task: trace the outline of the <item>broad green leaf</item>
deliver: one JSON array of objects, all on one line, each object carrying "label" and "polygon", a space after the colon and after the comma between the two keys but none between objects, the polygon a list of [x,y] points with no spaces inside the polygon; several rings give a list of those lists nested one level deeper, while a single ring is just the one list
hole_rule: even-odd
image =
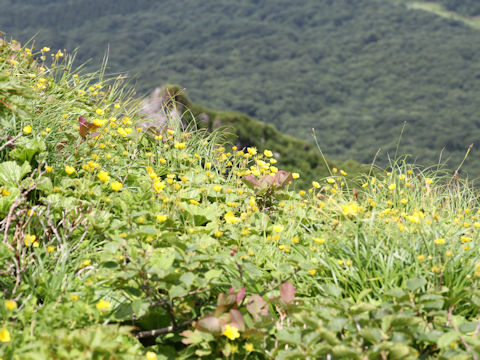
[{"label": "broad green leaf", "polygon": [[427,283],[426,279],[422,278],[413,278],[415,279],[411,279],[407,280],[406,285],[408,289],[412,292],[413,292],[425,286]]},{"label": "broad green leaf", "polygon": [[192,283],[195,278],[195,276],[193,273],[189,272],[188,273],[184,273],[180,278],[180,281],[183,282],[183,283],[187,289],[190,288],[190,287]]},{"label": "broad green leaf", "polygon": [[451,344],[457,341],[461,334],[459,332],[455,331],[450,331],[441,335],[437,341],[437,343],[438,347],[442,348],[446,348],[450,346],[450,344]]},{"label": "broad green leaf", "polygon": [[14,159],[21,163],[26,162],[30,162],[37,153],[40,153],[46,150],[46,145],[42,140],[35,138],[21,138],[15,146],[15,148],[10,152],[10,156]]},{"label": "broad green leaf", "polygon": [[31,167],[28,162],[24,162],[22,166],[20,166],[14,161],[9,161],[7,162],[0,163],[0,185],[13,186],[18,186],[22,178],[31,171]]},{"label": "broad green leaf", "polygon": [[357,359],[358,357],[358,353],[353,347],[344,345],[337,345],[332,348],[332,353],[335,357],[342,358]]}]

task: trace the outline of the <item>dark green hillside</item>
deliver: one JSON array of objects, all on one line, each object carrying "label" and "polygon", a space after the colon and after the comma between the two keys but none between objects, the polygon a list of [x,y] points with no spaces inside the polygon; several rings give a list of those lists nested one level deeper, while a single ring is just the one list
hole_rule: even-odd
[{"label": "dark green hillside", "polygon": [[436,2],[443,5],[447,10],[454,11],[460,14],[467,16],[480,16],[480,2],[476,0],[440,0]]},{"label": "dark green hillside", "polygon": [[[450,159],[449,166],[456,167],[462,160],[468,145],[480,139],[480,82],[480,43],[479,32],[457,21],[446,19],[424,11],[408,10],[405,4],[374,0],[354,1],[340,0],[330,1],[304,0],[302,6],[285,0],[232,1],[228,0],[104,1],[91,2],[23,1],[21,5],[14,1],[0,0],[0,22],[2,29],[23,42],[39,31],[37,44],[72,49],[79,46],[79,61],[93,58],[92,65],[98,64],[109,47],[111,71],[127,71],[138,76],[138,88],[146,92],[160,83],[177,83],[186,87],[193,101],[213,108],[240,111],[277,127],[280,131],[312,141],[311,127],[317,128],[321,147],[329,157],[370,162],[379,147],[383,150],[379,159],[385,163],[388,155],[393,156],[403,123],[407,123],[399,153],[412,153],[419,163],[436,163],[443,148],[443,159]],[[479,176],[480,160],[474,150],[464,168]],[[468,11],[474,11],[473,1]]]}]

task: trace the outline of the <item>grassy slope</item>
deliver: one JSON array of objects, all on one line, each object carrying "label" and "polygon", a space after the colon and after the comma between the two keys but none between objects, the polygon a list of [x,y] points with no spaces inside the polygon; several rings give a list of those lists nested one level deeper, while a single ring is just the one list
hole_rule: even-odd
[{"label": "grassy slope", "polygon": [[[328,156],[339,159],[354,159],[368,164],[380,146],[383,150],[379,158],[385,165],[388,152],[393,153],[404,122],[408,124],[400,152],[413,154],[419,162],[434,163],[444,147],[443,159],[450,159],[449,166],[453,168],[462,160],[467,147],[479,137],[477,100],[480,92],[476,77],[479,70],[476,60],[480,55],[477,32],[457,21],[441,18],[423,11],[414,11],[390,2],[369,0],[361,2],[338,1],[332,2],[305,1],[301,7],[287,1],[248,1],[232,5],[231,1],[180,1],[88,2],[73,4],[65,2],[44,1],[41,6],[32,1],[0,4],[0,22],[6,31],[25,41],[42,28],[37,38],[39,42],[72,49],[80,45],[80,59],[93,58],[97,65],[109,45],[112,71],[128,70],[139,75],[140,88],[147,90],[167,82],[181,84],[195,102],[217,109],[237,110],[276,126],[280,131],[311,140],[311,128],[316,127],[321,147]],[[480,163],[476,156],[471,156],[463,167],[477,176]],[[63,13],[64,22],[53,14]]]},{"label": "grassy slope", "polygon": [[[330,175],[333,169],[341,169],[350,174],[350,179],[356,179],[361,173],[366,173],[370,170],[370,166],[360,164],[354,161],[333,161],[325,159],[317,148],[309,142],[281,133],[272,125],[257,121],[245,114],[237,112],[217,111],[191,102],[180,87],[171,85],[166,87],[178,106],[185,112],[184,119],[188,122],[193,122],[211,131],[222,130],[222,137],[227,145],[234,145],[241,149],[254,146],[261,152],[268,149],[274,152],[280,168],[296,172],[303,174],[297,185],[307,189],[313,180]],[[208,119],[204,121],[198,121],[206,115]]]},{"label": "grassy slope", "polygon": [[[69,62],[41,68],[33,63],[29,49],[18,49],[13,43],[0,45],[0,235],[0,285],[4,300],[0,307],[0,357],[26,359],[171,359],[180,358],[281,359],[386,357],[394,359],[469,357],[480,349],[474,330],[478,327],[480,263],[478,259],[480,221],[478,195],[464,182],[400,162],[383,179],[363,177],[364,186],[354,191],[347,188],[342,173],[320,180],[307,192],[295,190],[295,182],[285,189],[250,189],[242,181],[250,171],[270,172],[253,167],[264,155],[229,154],[216,145],[216,136],[177,129],[155,136],[135,130],[137,104],[123,88],[103,78],[76,76]],[[97,134],[81,130],[78,116],[98,125]]]}]

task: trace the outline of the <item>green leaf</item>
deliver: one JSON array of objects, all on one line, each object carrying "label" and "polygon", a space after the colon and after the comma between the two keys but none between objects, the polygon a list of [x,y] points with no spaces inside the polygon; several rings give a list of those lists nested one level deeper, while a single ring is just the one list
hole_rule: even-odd
[{"label": "green leaf", "polygon": [[414,349],[412,349],[406,345],[401,343],[397,343],[390,347],[389,352],[389,358],[394,359],[402,359],[409,355],[412,351],[410,351]]},{"label": "green leaf", "polygon": [[450,344],[456,342],[461,334],[459,332],[455,331],[450,331],[452,332],[443,333],[445,334],[441,335],[437,342],[438,347],[442,348],[446,348],[450,346]]},{"label": "green leaf", "polygon": [[278,341],[288,344],[292,345],[296,345],[300,344],[301,340],[301,334],[300,329],[296,328],[292,329],[287,329],[283,329],[278,331],[276,335]]},{"label": "green leaf", "polygon": [[342,293],[342,289],[332,284],[326,284],[322,286],[322,287],[326,294],[331,296],[335,298],[339,298],[340,297]]},{"label": "green leaf", "polygon": [[149,304],[148,302],[141,299],[136,299],[131,304],[133,312],[134,312],[137,318],[141,317],[146,314],[149,308]]},{"label": "green leaf", "polygon": [[358,353],[355,349],[350,346],[342,345],[337,345],[332,348],[332,352],[335,357],[344,358],[357,359],[358,357]]},{"label": "green leaf", "polygon": [[356,304],[351,307],[350,310],[353,315],[355,315],[366,312],[374,311],[376,308],[377,307],[373,304],[369,303],[358,303],[360,304]]},{"label": "green leaf", "polygon": [[175,250],[169,248],[167,249],[162,248],[160,249],[155,249],[153,254],[149,262],[156,267],[160,268],[165,270],[169,268],[173,265],[175,258]]},{"label": "green leaf", "polygon": [[37,138],[21,138],[16,145],[14,150],[10,151],[10,156],[14,159],[22,163],[25,162],[30,162],[37,153],[40,153],[46,150],[46,146],[44,142]]},{"label": "green leaf", "polygon": [[204,276],[207,282],[211,281],[211,280],[219,277],[222,275],[222,271],[218,269],[213,269],[206,272]]},{"label": "green leaf", "polygon": [[181,286],[175,285],[169,290],[169,294],[170,298],[173,298],[185,296],[187,294],[187,290]]},{"label": "green leaf", "polygon": [[13,186],[18,186],[22,178],[31,171],[31,167],[28,162],[24,162],[22,166],[20,166],[14,161],[7,161],[9,162],[4,162],[0,164],[0,185]]},{"label": "green leaf", "polygon": [[195,276],[193,273],[189,272],[188,273],[184,273],[180,278],[180,281],[182,281],[186,288],[190,288],[190,287],[192,283],[195,278]]},{"label": "green leaf", "polygon": [[423,278],[413,278],[415,279],[411,279],[407,280],[406,285],[408,289],[412,292],[414,292],[419,289],[423,287],[427,284],[427,280]]}]

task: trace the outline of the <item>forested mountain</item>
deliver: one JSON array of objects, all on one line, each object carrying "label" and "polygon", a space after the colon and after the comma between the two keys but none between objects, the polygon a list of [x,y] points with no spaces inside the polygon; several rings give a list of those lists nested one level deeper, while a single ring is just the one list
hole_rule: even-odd
[{"label": "forested mountain", "polygon": [[451,11],[454,11],[460,14],[468,16],[476,16],[480,15],[480,2],[477,0],[439,0],[438,3],[442,5],[447,9]]},{"label": "forested mountain", "polygon": [[[371,162],[378,148],[382,148],[380,158],[385,164],[388,154],[393,155],[403,124],[407,123],[398,153],[411,153],[420,163],[429,164],[437,161],[444,147],[443,159],[450,158],[449,166],[454,167],[460,163],[469,144],[480,140],[480,108],[477,104],[480,97],[480,44],[478,31],[456,21],[442,18],[427,12],[408,9],[404,2],[377,0],[304,0],[300,4],[284,0],[164,0],[160,1],[138,0],[22,1],[0,0],[0,30],[24,42],[36,34],[36,44],[71,50],[79,46],[78,61],[93,59],[92,66],[96,69],[108,48],[111,72],[128,71],[138,79],[138,88],[145,92],[164,83],[177,83],[186,88],[193,101],[213,108],[239,111],[276,126],[280,131],[311,140],[311,128],[316,127],[322,149],[329,157]],[[477,1],[442,0],[446,8],[467,15],[477,15]],[[474,150],[464,167],[475,176],[480,175],[480,159]]]}]

